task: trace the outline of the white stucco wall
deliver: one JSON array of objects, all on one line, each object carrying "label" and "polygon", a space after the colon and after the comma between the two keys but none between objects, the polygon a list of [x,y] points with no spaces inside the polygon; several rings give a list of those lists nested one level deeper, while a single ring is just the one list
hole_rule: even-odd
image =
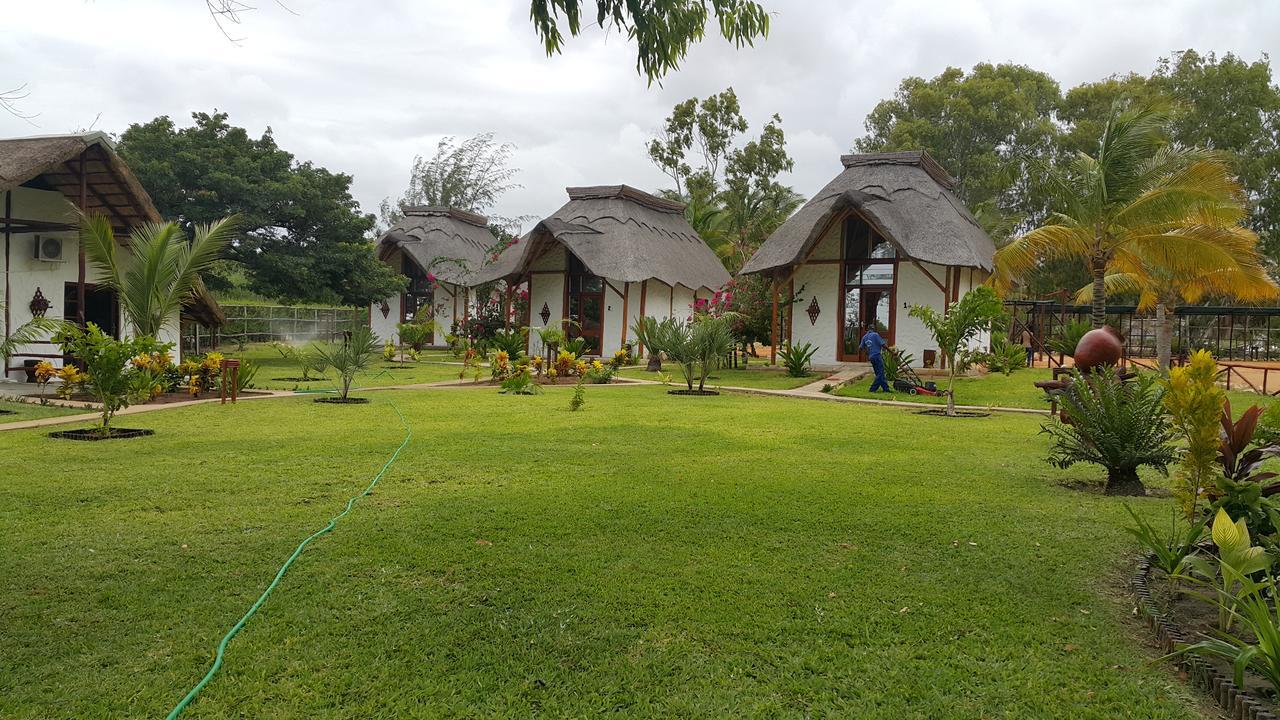
[{"label": "white stucco wall", "polygon": [[[60,232],[12,233],[10,238],[8,271],[0,283],[0,300],[6,285],[8,290],[10,321],[14,329],[31,320],[30,302],[38,287],[51,305],[45,317],[62,319],[65,313],[64,296],[66,283],[75,283],[78,278],[78,236],[74,230]],[[17,219],[65,223],[76,221],[74,208],[61,193],[20,187],[12,190],[12,216]],[[63,261],[53,262],[35,259],[34,247],[37,236],[63,238]],[[9,366],[19,366],[32,355],[58,355],[59,349],[51,343],[44,342],[20,346],[19,353],[9,359]],[[174,344],[174,358],[178,357],[180,332],[178,312],[168,321],[157,339]],[[124,336],[132,335],[135,329],[124,322],[123,313],[118,313],[117,322]],[[13,380],[25,380],[25,373],[20,370],[3,373],[2,377]],[[97,273],[90,265],[86,271],[86,281],[93,284]],[[62,362],[60,357],[44,358],[60,368]]]},{"label": "white stucco wall", "polygon": [[[554,246],[530,264],[529,296],[530,300],[530,328],[536,328],[559,325],[566,316],[564,301],[566,257],[563,246]],[[529,332],[529,351],[531,355],[542,355],[545,350],[536,332]],[[544,324],[541,314],[544,303],[549,310],[548,321]]]},{"label": "white stucco wall", "polygon": [[[830,365],[838,362],[838,348],[840,329],[840,264],[829,263],[808,263],[798,269],[793,280],[799,301],[792,307],[793,319],[791,341],[796,345],[810,343],[817,349],[812,362],[818,365]],[[813,298],[817,299],[819,311],[816,323],[811,323],[807,310]]]},{"label": "white stucco wall", "polygon": [[602,333],[601,354],[602,358],[609,358],[622,347],[622,331],[624,322],[623,309],[625,284],[622,280],[606,279],[604,290],[604,299],[605,307]]}]

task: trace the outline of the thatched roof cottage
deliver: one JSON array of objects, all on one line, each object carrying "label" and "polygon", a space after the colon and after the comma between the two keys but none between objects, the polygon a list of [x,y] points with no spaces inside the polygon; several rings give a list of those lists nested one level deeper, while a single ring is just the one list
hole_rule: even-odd
[{"label": "thatched roof cottage", "polygon": [[[77,210],[107,217],[122,241],[136,225],[162,219],[149,196],[102,132],[0,139],[0,227],[4,244],[3,300],[5,333],[27,322],[34,316],[57,317],[82,324],[91,321],[115,337],[128,332],[113,290],[94,286],[95,270],[87,267],[79,246]],[[201,284],[192,299],[167,324],[160,340],[179,344],[180,318],[211,327],[224,323],[222,311]],[[9,361],[3,377],[22,380],[24,363],[47,358],[60,365],[62,356],[51,342],[23,346]]]},{"label": "thatched roof cottage", "polygon": [[[687,318],[696,297],[707,298],[731,278],[720,261],[685,220],[683,204],[652,195],[626,185],[567,188],[569,202],[539,223],[493,266],[479,271],[478,281],[505,279],[513,284],[529,283],[531,326],[537,328],[561,323],[570,337],[586,337],[590,354],[608,356],[628,343],[631,325],[641,316]],[[541,352],[538,336],[532,333],[530,352]]]},{"label": "thatched roof cottage", "polygon": [[371,327],[379,337],[392,338],[397,335],[396,324],[410,321],[426,312],[438,322],[433,345],[444,345],[453,324],[462,322],[469,311],[469,288],[498,241],[489,230],[487,217],[455,208],[428,206],[405,207],[403,217],[381,236],[377,244],[377,257],[407,277],[408,286],[402,294],[374,304],[371,310]]},{"label": "thatched roof cottage", "polygon": [[916,365],[927,364],[937,355],[929,332],[906,311],[911,304],[931,305],[939,310],[988,278],[993,268],[994,243],[953,191],[957,180],[923,150],[842,156],[843,171],[788,220],[760,248],[741,271],[769,276],[783,297],[793,290],[798,298],[789,308],[790,321],[777,331],[777,342],[810,343],[819,349],[813,362],[826,365],[865,359],[857,347],[864,326],[870,322],[893,345],[913,355]]}]

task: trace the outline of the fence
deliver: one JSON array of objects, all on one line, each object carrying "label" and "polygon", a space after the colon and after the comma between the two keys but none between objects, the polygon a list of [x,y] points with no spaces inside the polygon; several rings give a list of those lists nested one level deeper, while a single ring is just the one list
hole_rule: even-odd
[{"label": "fence", "polygon": [[207,330],[194,323],[184,323],[182,329],[182,346],[185,351],[196,353],[228,343],[242,345],[250,343],[278,341],[294,343],[314,340],[325,341],[336,340],[356,327],[368,324],[368,310],[364,308],[324,307],[302,307],[259,305],[225,305],[221,306],[227,318],[223,326],[213,331]]},{"label": "fence", "polygon": [[[1217,358],[1225,360],[1265,361],[1280,360],[1280,308],[1256,307],[1186,306],[1171,310],[1172,348],[1176,356],[1198,349],[1207,349]],[[1052,339],[1061,335],[1067,324],[1076,321],[1089,321],[1090,306],[1066,304],[1053,300],[1041,301],[1010,301],[1004,304],[1011,317],[1010,336],[1016,340],[1024,329],[1030,329],[1040,351]],[[1119,331],[1124,341],[1126,355],[1133,357],[1156,357],[1156,320],[1153,314],[1139,314],[1134,306],[1107,306],[1106,322]]]}]

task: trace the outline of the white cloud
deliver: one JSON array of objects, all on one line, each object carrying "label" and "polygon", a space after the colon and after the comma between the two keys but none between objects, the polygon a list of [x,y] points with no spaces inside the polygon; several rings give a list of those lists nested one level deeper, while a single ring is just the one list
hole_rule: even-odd
[{"label": "white cloud", "polygon": [[366,210],[374,211],[381,198],[401,192],[414,154],[430,154],[440,137],[494,131],[500,141],[516,143],[521,187],[504,198],[503,215],[546,215],[562,204],[565,185],[624,182],[646,188],[666,186],[665,178],[648,162],[643,146],[676,101],[734,87],[755,130],[774,112],[781,114],[796,168],[790,180],[799,192],[811,195],[838,170],[838,157],[862,131],[866,113],[907,75],[933,76],[948,66],[969,67],[980,61],[1023,63],[1053,74],[1065,87],[1117,73],[1151,71],[1158,57],[1183,48],[1234,52],[1250,59],[1280,50],[1280,3],[1263,0],[1095,0],[1071,3],[1012,0],[947,0],[886,3],[842,0],[762,0],[773,13],[771,36],[753,48],[736,50],[713,33],[691,52],[683,70],[652,87],[636,73],[633,53],[624,36],[588,27],[586,37],[570,38],[564,54],[547,59],[528,21],[527,5],[516,0],[364,0],[282,0],[296,15],[269,1],[228,30],[242,41],[229,44],[197,0],[47,0],[6,8],[6,42],[0,48],[0,88],[27,83],[32,95],[23,102],[39,127],[0,114],[0,136],[70,131],[88,125],[101,112],[97,128],[115,132],[165,113],[184,123],[191,111],[219,108],[255,134],[271,126],[280,144],[298,156],[355,177],[354,192]]}]

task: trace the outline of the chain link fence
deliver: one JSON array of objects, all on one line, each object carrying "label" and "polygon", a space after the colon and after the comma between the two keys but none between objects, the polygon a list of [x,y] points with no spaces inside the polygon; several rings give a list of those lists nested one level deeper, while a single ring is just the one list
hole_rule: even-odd
[{"label": "chain link fence", "polygon": [[198,353],[227,344],[238,346],[276,341],[294,344],[315,341],[325,342],[338,340],[358,326],[368,325],[368,309],[345,307],[303,307],[264,305],[234,305],[222,304],[227,322],[221,327],[211,331],[193,323],[182,323],[182,346],[184,351]]}]

